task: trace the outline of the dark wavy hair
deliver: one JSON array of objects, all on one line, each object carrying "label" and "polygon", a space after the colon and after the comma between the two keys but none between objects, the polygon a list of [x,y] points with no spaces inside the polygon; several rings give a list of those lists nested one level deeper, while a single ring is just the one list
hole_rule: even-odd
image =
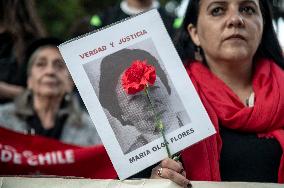
[{"label": "dark wavy hair", "polygon": [[[264,26],[263,31],[261,42],[253,59],[260,58],[268,58],[273,60],[278,65],[284,70],[284,62],[283,53],[273,26],[272,17],[271,6],[269,0],[259,0],[261,12],[263,17]],[[183,24],[179,32],[175,41],[176,47],[178,52],[180,56],[184,62],[193,62],[187,60],[193,60],[195,59],[194,55],[196,50],[196,47],[188,33],[187,28],[189,24],[197,25],[198,18],[200,5],[200,0],[190,0],[187,9],[184,19]]]},{"label": "dark wavy hair", "polygon": [[11,37],[13,41],[13,45],[16,59],[19,64],[24,63],[25,57],[26,46],[32,41],[37,38],[44,37],[46,33],[41,20],[37,13],[36,5],[34,0],[0,0],[0,23],[3,30]]},{"label": "dark wavy hair", "polygon": [[107,109],[112,116],[117,118],[123,125],[128,124],[132,124],[123,120],[122,115],[123,113],[119,105],[119,102],[116,95],[116,87],[120,78],[121,74],[131,65],[133,61],[138,59],[143,60],[147,60],[147,63],[154,66],[156,70],[156,74],[158,75],[162,82],[165,86],[169,94],[171,93],[171,89],[169,86],[167,77],[164,71],[161,67],[156,58],[152,56],[149,52],[143,50],[137,49],[123,49],[119,51],[104,58],[101,63],[100,69],[99,94],[99,99],[103,108]]}]

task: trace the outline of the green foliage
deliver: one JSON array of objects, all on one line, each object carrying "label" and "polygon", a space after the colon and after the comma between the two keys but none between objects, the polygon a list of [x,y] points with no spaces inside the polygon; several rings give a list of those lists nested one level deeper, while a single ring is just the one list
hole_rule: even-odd
[{"label": "green foliage", "polygon": [[[77,21],[85,16],[90,16],[102,11],[109,6],[112,6],[121,1],[115,0],[36,0],[36,4],[38,9],[39,14],[49,35],[55,36],[59,37],[63,39],[68,39],[68,32],[73,23]],[[165,4],[168,0],[160,0],[161,4]]]},{"label": "green foliage", "polygon": [[86,15],[86,13],[84,9],[81,5],[81,1],[79,0],[50,0],[46,1],[46,0],[42,1],[38,0],[36,2],[37,4],[38,12],[44,23],[46,29],[49,35],[56,36],[63,38],[67,37],[68,28],[72,25],[73,21],[85,15]]}]

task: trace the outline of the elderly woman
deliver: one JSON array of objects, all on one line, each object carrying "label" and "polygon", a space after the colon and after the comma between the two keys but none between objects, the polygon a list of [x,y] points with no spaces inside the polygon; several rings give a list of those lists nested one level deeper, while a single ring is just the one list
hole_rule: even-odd
[{"label": "elderly woman", "polygon": [[44,38],[33,43],[30,47],[28,53],[28,78],[27,82],[28,88],[23,94],[16,99],[14,103],[5,105],[0,108],[0,125],[19,132],[35,134],[57,139],[67,143],[79,145],[92,145],[101,143],[100,139],[92,122],[87,114],[80,109],[76,99],[72,96],[73,84],[71,77],[57,47],[62,42],[55,38]]},{"label": "elderly woman", "polygon": [[268,0],[191,0],[185,16],[183,29],[187,34],[186,39],[178,43],[185,49],[192,49],[187,45],[194,44],[195,51],[187,51],[183,54],[191,55],[198,54],[198,60],[189,57],[186,62],[186,69],[218,133],[181,152],[181,162],[177,162],[171,159],[165,159],[152,170],[151,178],[163,178],[170,179],[179,184],[186,187],[191,187],[189,180],[226,181],[240,181],[275,182],[284,183],[284,157],[283,153],[284,145],[284,75],[283,71],[284,65],[283,55],[273,28]]}]

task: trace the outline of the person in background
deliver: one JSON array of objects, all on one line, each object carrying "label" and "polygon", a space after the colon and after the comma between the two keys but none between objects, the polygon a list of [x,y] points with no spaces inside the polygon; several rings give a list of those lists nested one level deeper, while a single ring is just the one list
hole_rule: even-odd
[{"label": "person in background", "polygon": [[284,183],[284,157],[283,153],[284,145],[284,71],[284,60],[282,51],[274,29],[268,0],[252,0],[248,1],[238,0],[190,0],[184,21],[183,30],[185,38],[181,38],[178,44],[183,46],[192,45],[191,51],[180,52],[186,60],[185,67],[216,129],[216,134],[186,149],[181,152],[181,163],[168,158],[163,160],[152,169],[151,178],[162,178],[169,179],[185,187],[191,187],[189,180],[224,181],[271,182]]},{"label": "person in background", "polygon": [[169,33],[171,37],[174,37],[177,27],[175,22],[180,22],[174,16],[169,13],[160,5],[159,1],[155,0],[123,0],[114,6],[110,7],[98,14],[94,14],[94,15],[90,17],[86,17],[76,22],[70,30],[70,34],[72,38],[76,37],[96,29],[102,28],[103,27],[109,25],[126,18],[154,8],[157,8],[164,22],[165,26]]},{"label": "person in background", "polygon": [[29,43],[37,38],[45,36],[45,32],[43,28],[40,20],[38,16],[35,8],[35,4],[34,0],[1,0],[0,3],[0,104],[2,104],[11,101],[23,91],[26,83],[25,70],[26,69],[25,60],[26,60],[25,55],[26,47]]},{"label": "person in background", "polygon": [[59,140],[66,143],[78,145],[91,145],[100,144],[101,141],[95,128],[90,118],[87,113],[81,110],[76,98],[72,94],[73,86],[73,82],[66,66],[57,47],[62,41],[56,38],[43,38],[32,43],[27,52],[28,59],[27,78],[27,90],[16,98],[15,102],[6,104],[0,107],[0,125],[6,128],[23,133],[35,134]]}]

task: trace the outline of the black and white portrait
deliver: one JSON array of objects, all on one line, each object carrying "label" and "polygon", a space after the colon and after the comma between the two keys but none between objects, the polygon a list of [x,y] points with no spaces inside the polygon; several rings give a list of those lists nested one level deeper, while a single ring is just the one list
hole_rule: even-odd
[{"label": "black and white portrait", "polygon": [[133,95],[127,94],[123,89],[121,83],[121,77],[124,71],[136,60],[146,60],[148,64],[154,66],[156,70],[156,80],[153,86],[149,86],[149,93],[154,105],[155,110],[161,119],[164,125],[166,134],[176,130],[181,127],[191,122],[190,119],[184,108],[182,103],[172,83],[167,74],[167,73],[151,39],[146,40],[124,49],[118,51],[103,58],[84,64],[84,68],[108,119],[114,133],[123,153],[126,154],[151,142],[161,136],[159,129],[156,128],[155,123],[155,114],[151,111],[149,102],[143,92],[139,92]]}]

